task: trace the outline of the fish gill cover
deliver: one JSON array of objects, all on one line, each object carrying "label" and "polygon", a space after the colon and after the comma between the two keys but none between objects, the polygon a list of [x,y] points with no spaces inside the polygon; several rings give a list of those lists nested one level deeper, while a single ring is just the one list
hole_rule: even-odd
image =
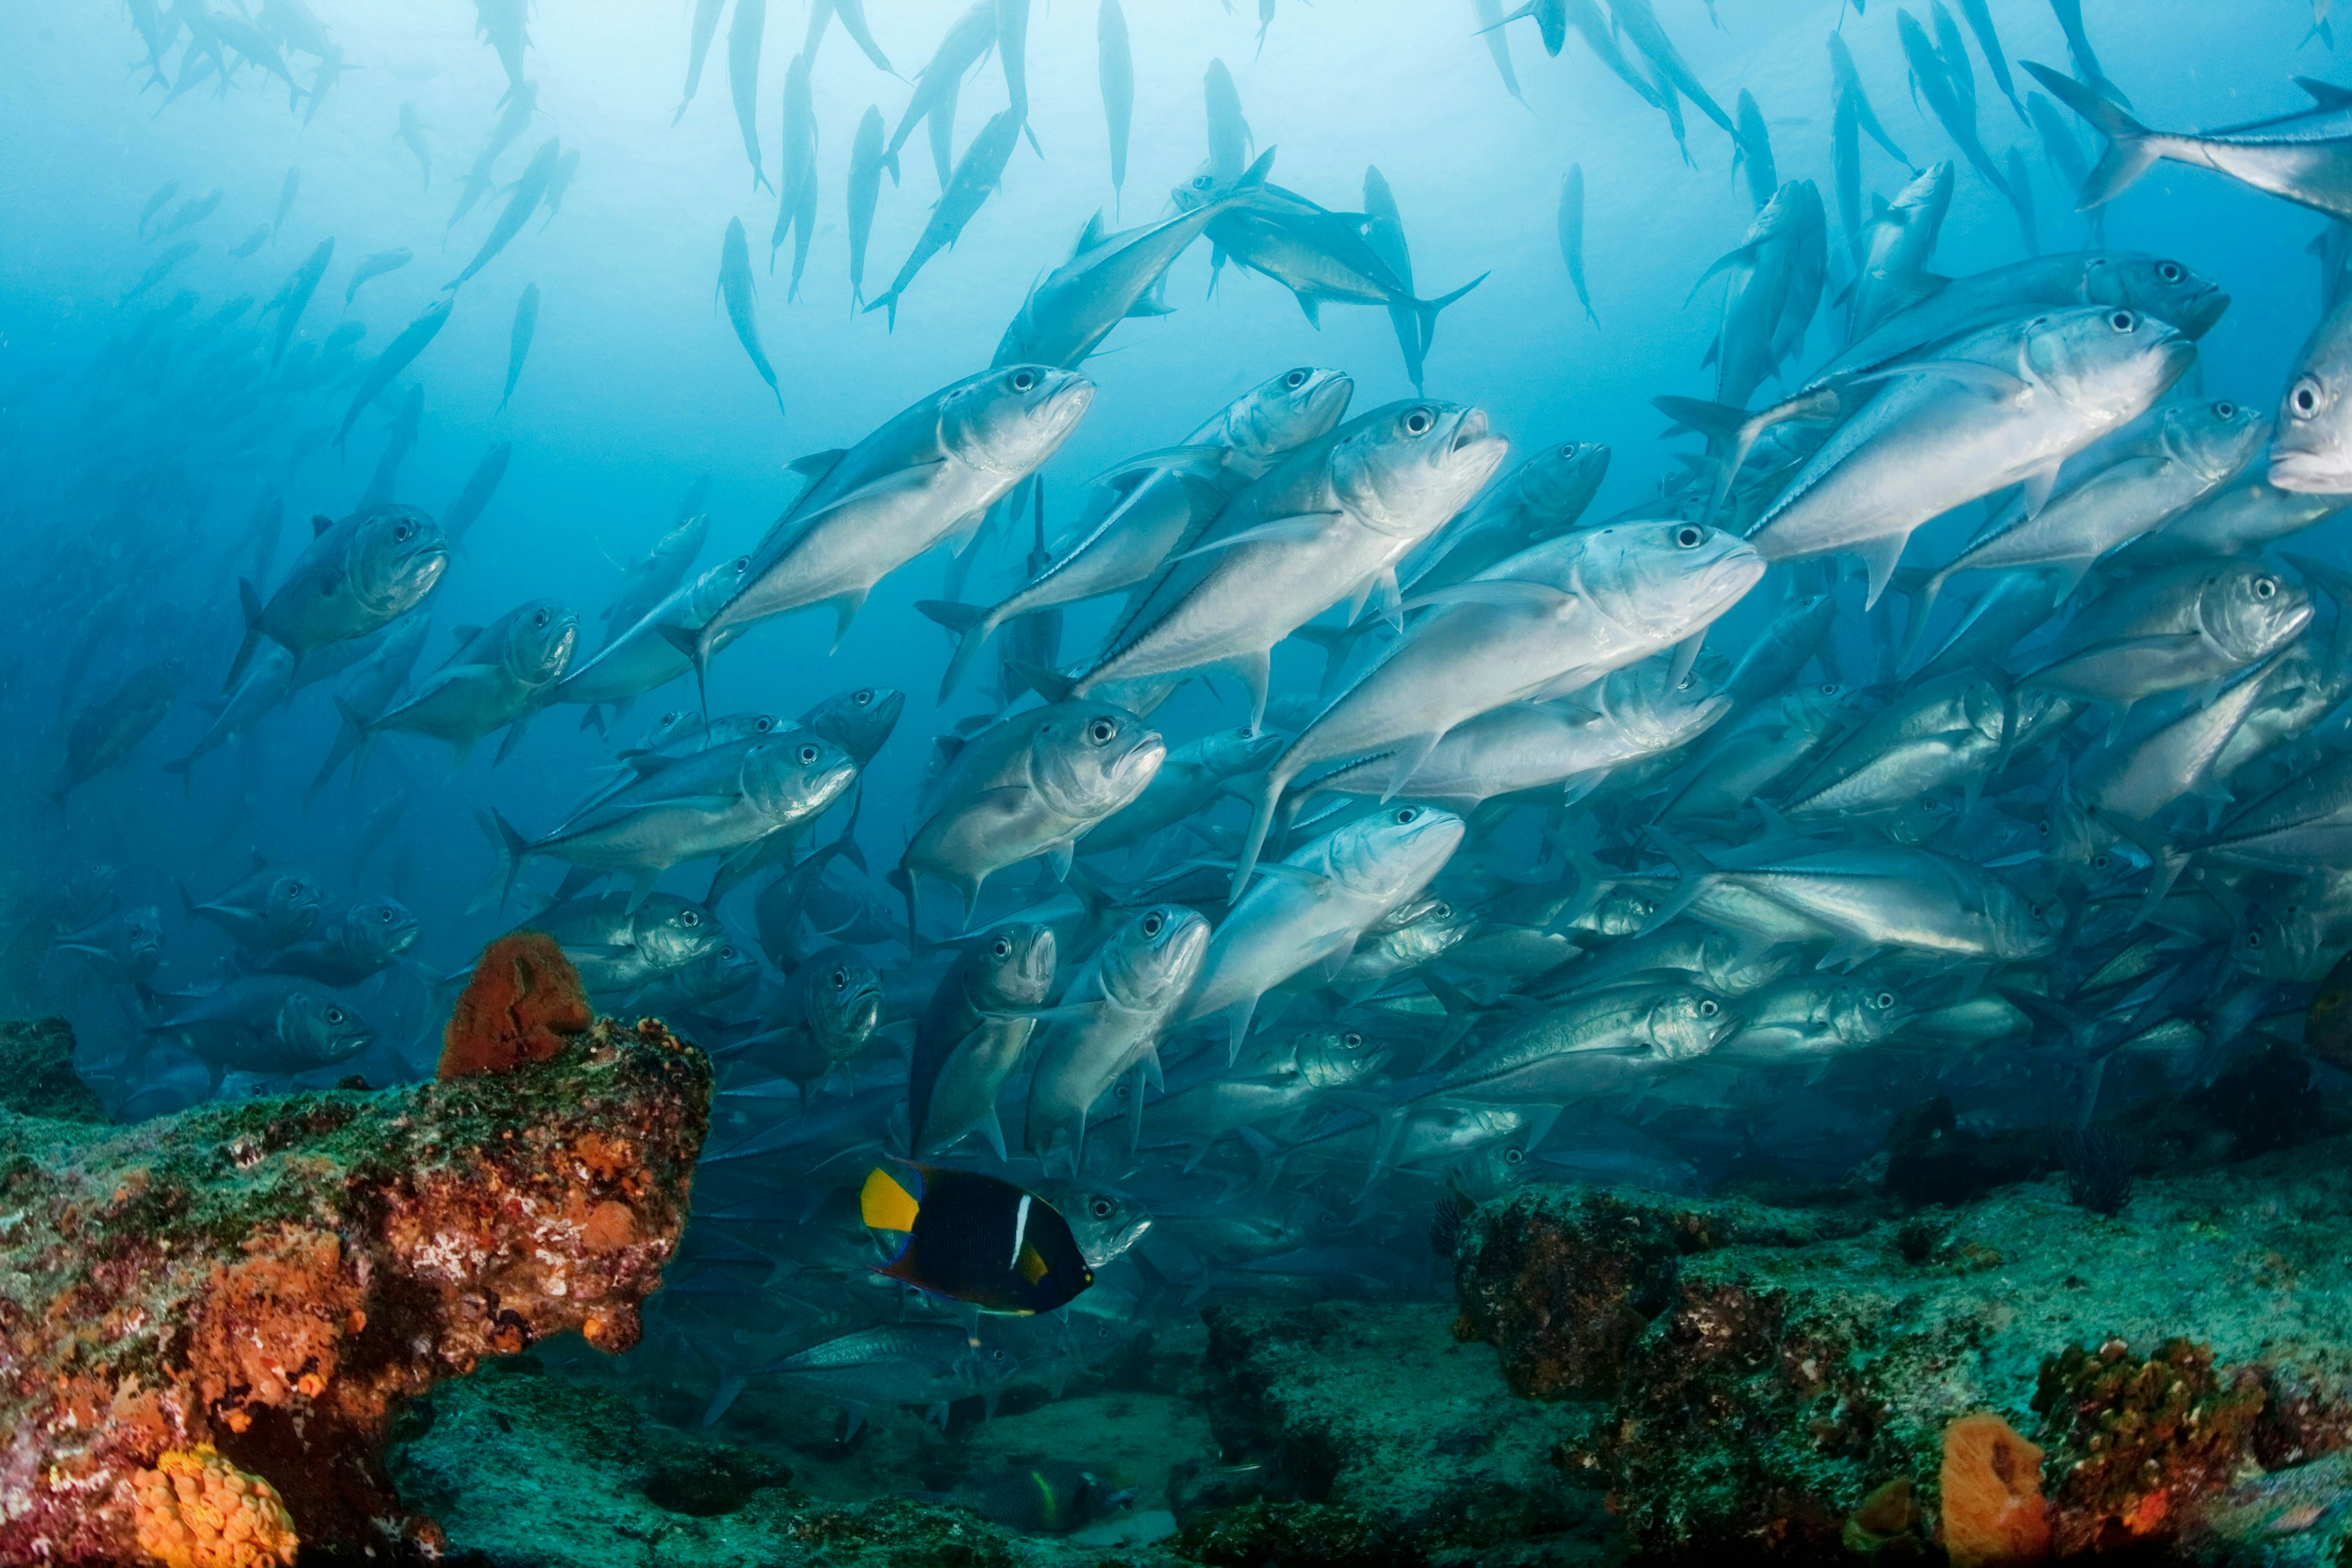
[{"label": "fish gill cover", "polygon": [[[1015,1496],[1055,1528],[1186,1531],[1170,1550],[1283,1556],[1333,1485],[1268,1489],[1175,1440],[1118,1447],[1114,1419],[982,1452],[968,1415],[1079,1389],[1146,1392],[1178,1428],[1180,1347],[1201,1308],[1437,1298],[1480,1217],[1523,1183],[1580,1182],[1804,1205],[1961,1203],[2040,1180],[2121,1226],[2183,1165],[2274,1150],[2341,1129],[2347,1057],[2331,999],[2305,1055],[2303,1021],[2352,940],[2352,92],[2327,0],[130,0],[0,16],[0,1016],[64,1015],[74,1068],[112,1121],[207,1102],[433,1078],[458,994],[488,946],[503,1035],[485,1060],[554,1050],[593,1014],[664,1018],[717,1062],[693,1223],[625,1381],[667,1422],[793,1430],[834,1495]],[[877,1165],[981,1173],[1020,1276],[1022,1237],[1051,1234],[1056,1280],[1090,1282],[1033,1319],[1004,1290],[881,1272],[903,1239],[859,1222]],[[1602,1339],[1620,1349],[1668,1314],[1673,1247],[1643,1265]]]}]

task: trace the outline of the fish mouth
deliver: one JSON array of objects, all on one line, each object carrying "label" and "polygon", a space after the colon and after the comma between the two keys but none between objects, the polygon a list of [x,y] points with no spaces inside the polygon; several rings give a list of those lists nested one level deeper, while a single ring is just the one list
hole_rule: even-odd
[{"label": "fish mouth", "polygon": [[1351,400],[1355,385],[1352,376],[1346,373],[1334,371],[1310,381],[1303,397],[1297,401],[1301,409],[1312,417],[1319,417],[1329,411],[1335,424],[1339,413],[1344,410]]},{"label": "fish mouth", "polygon": [[2201,338],[2215,325],[2232,302],[2231,296],[2217,286],[2209,285],[2204,290],[2193,298],[2181,312],[2181,319],[2178,325],[2186,335],[2193,339]]},{"label": "fish mouth", "polygon": [[1065,379],[1044,398],[1038,409],[1040,422],[1055,431],[1066,431],[1075,426],[1089,409],[1097,393],[1097,384],[1087,378],[1072,373],[1057,373]]},{"label": "fish mouth", "polygon": [[1156,773],[1165,759],[1168,750],[1164,738],[1156,732],[1147,732],[1118,762],[1112,770],[1115,779],[1123,784],[1139,779],[1146,782]]},{"label": "fish mouth", "polygon": [[1446,447],[1448,456],[1458,456],[1468,451],[1489,436],[1490,425],[1488,417],[1483,409],[1475,406],[1465,410],[1457,421],[1454,432]]},{"label": "fish mouth", "polygon": [[2278,489],[2303,494],[2336,494],[2352,492],[2352,464],[2345,455],[2273,442],[2268,467],[2268,481]]}]

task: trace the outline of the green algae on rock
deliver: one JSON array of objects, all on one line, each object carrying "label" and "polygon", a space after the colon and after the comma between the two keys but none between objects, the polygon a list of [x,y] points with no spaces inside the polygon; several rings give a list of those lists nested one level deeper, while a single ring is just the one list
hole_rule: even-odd
[{"label": "green algae on rock", "polygon": [[555,1059],[509,1074],[368,1093],[340,1091],[213,1104],[135,1127],[101,1127],[0,1112],[0,1428],[16,1436],[0,1453],[0,1561],[137,1562],[130,1479],[167,1453],[212,1442],[227,1460],[282,1492],[306,1547],[378,1551],[405,1536],[428,1546],[437,1534],[429,1521],[405,1519],[380,1468],[384,1435],[401,1402],[480,1361],[573,1329],[607,1352],[635,1342],[639,1302],[656,1288],[685,1220],[688,1181],[706,1131],[712,1079],[706,1058],[650,1021],[631,1027],[604,1020]]}]

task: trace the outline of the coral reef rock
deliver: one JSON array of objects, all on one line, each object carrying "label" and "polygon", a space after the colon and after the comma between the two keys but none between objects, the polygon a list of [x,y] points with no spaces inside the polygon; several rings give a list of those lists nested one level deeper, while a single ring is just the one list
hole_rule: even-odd
[{"label": "coral reef rock", "polygon": [[1614,1532],[1593,1479],[1559,1466],[1564,1411],[1514,1396],[1487,1353],[1457,1339],[1442,1303],[1331,1303],[1297,1308],[1236,1301],[1207,1308],[1208,1346],[1202,1371],[1202,1397],[1221,1451],[1243,1467],[1213,1472],[1177,1508],[1185,1528],[1178,1547],[1203,1563],[1592,1563],[1611,1560]]},{"label": "coral reef rock", "polygon": [[711,1081],[708,1059],[656,1024],[601,1021],[552,1059],[510,1072],[371,1093],[337,1091],[209,1105],[125,1129],[0,1112],[0,1562],[142,1563],[151,1536],[202,1563],[232,1529],[251,1563],[288,1544],[267,1502],[279,1497],[306,1552],[380,1552],[404,1540],[429,1551],[438,1530],[399,1507],[380,1465],[388,1428],[401,1402],[490,1357],[576,1328],[598,1350],[625,1351],[684,1223],[689,1177],[707,1127]]},{"label": "coral reef rock", "polygon": [[69,1026],[62,1017],[0,1022],[0,1111],[67,1121],[102,1122],[108,1120],[100,1100],[76,1073],[72,1062],[76,1040]]},{"label": "coral reef rock", "polygon": [[653,1420],[624,1389],[532,1367],[525,1358],[440,1389],[411,1409],[392,1454],[391,1471],[405,1501],[443,1521],[450,1558],[483,1568],[568,1568],[627,1561],[688,1568],[1095,1568],[1108,1560],[1139,1568],[1171,1568],[1170,1561],[1150,1548],[1108,1557],[1101,1544],[1011,1534],[970,1511],[919,1498],[887,1498],[852,1505],[819,1500],[793,1485],[793,1468],[773,1454]]},{"label": "coral reef rock", "polygon": [[1590,1468],[1608,1488],[1637,1555],[1660,1562],[1936,1558],[1986,1563],[2060,1560],[2123,1548],[2214,1562],[2301,1562],[2277,1542],[2342,1535],[2351,1508],[2331,1454],[2352,1439],[2352,1253],[2341,1241],[2352,1205],[2352,1142],[2336,1139],[2210,1171],[2147,1178],[2112,1218],[2067,1204],[2062,1177],[2005,1189],[1966,1207],[1902,1215],[1856,1208],[1799,1212],[1613,1190],[1531,1187],[1470,1215],[1457,1258],[1458,1333],[1494,1343],[1512,1388],[1560,1405],[1562,1465]]}]

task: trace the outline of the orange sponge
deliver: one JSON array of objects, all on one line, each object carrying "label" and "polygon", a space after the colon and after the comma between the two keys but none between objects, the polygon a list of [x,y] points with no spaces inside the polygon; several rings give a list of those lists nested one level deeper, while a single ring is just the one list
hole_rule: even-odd
[{"label": "orange sponge", "polygon": [[266,1481],[240,1471],[206,1443],[192,1450],[172,1450],[162,1455],[155,1468],[140,1472],[134,1479],[137,1542],[162,1568],[293,1568],[299,1546],[290,1516],[276,1490]]},{"label": "orange sponge", "polygon": [[2002,1568],[2040,1562],[2050,1554],[2051,1534],[2045,1502],[2041,1490],[2042,1449],[2019,1436],[2002,1418],[1988,1413],[1959,1417],[1946,1427],[1940,1479],[1943,1538],[1952,1568]]},{"label": "orange sponge", "polygon": [[482,1073],[501,1073],[553,1057],[571,1037],[589,1029],[593,1014],[576,969],[553,939],[540,931],[519,931],[495,940],[486,948],[446,1026],[437,1077],[444,1080]]}]

